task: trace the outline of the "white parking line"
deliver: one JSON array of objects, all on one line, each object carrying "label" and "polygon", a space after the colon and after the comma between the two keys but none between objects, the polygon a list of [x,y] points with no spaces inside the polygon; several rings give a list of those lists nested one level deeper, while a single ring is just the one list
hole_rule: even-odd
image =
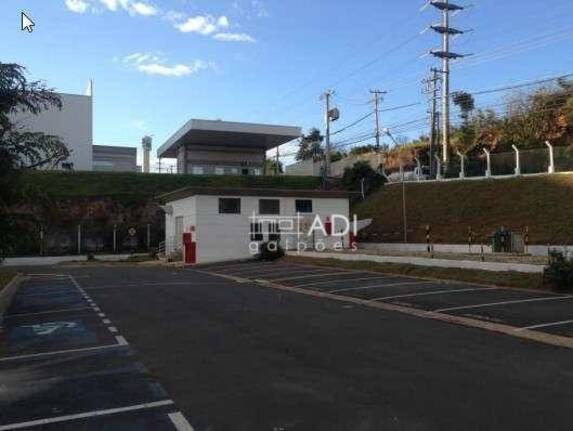
[{"label": "white parking line", "polygon": [[389,296],[371,299],[371,301],[380,301],[392,299],[404,298],[408,298],[422,296],[428,296],[441,294],[456,293],[475,291],[492,290],[497,290],[497,288],[486,287],[484,288],[476,288],[454,289],[445,289],[434,291],[419,293],[404,294],[400,295]]},{"label": "white parking line", "polygon": [[537,329],[541,328],[557,326],[573,323],[573,320],[565,320],[563,321],[553,322],[528,326],[515,329],[517,330],[515,331],[520,331]]},{"label": "white parking line", "polygon": [[351,288],[335,289],[337,290],[328,291],[328,293],[336,293],[353,291],[360,290],[366,290],[375,288],[392,287],[399,287],[413,285],[432,284],[435,282],[402,282],[398,283],[394,283],[380,284],[369,286],[355,287]]},{"label": "white parking line", "polygon": [[0,431],[6,431],[32,427],[81,419],[104,416],[133,411],[155,408],[174,404],[173,400],[163,400],[161,401],[153,402],[129,406],[104,410],[100,410],[62,416],[42,419],[25,422],[16,423],[0,426]]},{"label": "white parking line", "polygon": [[189,423],[186,419],[181,412],[174,412],[167,415],[175,427],[177,431],[194,431],[194,429]]},{"label": "white parking line", "polygon": [[274,281],[286,281],[300,279],[314,278],[324,276],[331,276],[335,275],[350,274],[355,272],[342,271],[338,271],[336,272],[326,273],[314,274],[298,276],[291,277],[287,277],[273,280]]},{"label": "white parking line", "polygon": [[118,329],[117,328],[113,326],[109,326],[108,329],[109,331],[113,333],[117,333],[118,331]]},{"label": "white parking line", "polygon": [[68,312],[87,310],[91,309],[91,307],[73,307],[75,308],[60,309],[41,312],[27,313],[23,313],[6,315],[3,317],[7,318],[20,317],[24,317],[40,315],[57,313]]},{"label": "white parking line", "polygon": [[102,321],[103,323],[108,325],[111,324],[111,320],[109,319],[106,318],[102,319]]},{"label": "white parking line", "polygon": [[286,272],[286,273],[293,272],[298,272],[309,271],[313,270],[308,268],[288,267],[278,267],[274,268],[262,269],[257,270],[253,270],[249,269],[250,270],[233,271],[232,273],[228,273],[228,275],[240,276],[243,275],[271,275],[275,273]]},{"label": "white parking line", "polygon": [[71,353],[78,353],[92,351],[103,350],[113,348],[122,347],[126,345],[118,342],[118,344],[114,344],[84,348],[64,350],[49,352],[33,354],[21,355],[15,356],[11,356],[0,358],[0,362],[5,362],[15,360],[31,359],[40,357]]},{"label": "white parking line", "polygon": [[[296,285],[297,288],[325,284],[332,283],[351,282],[367,280],[372,280],[390,278],[392,278],[387,275],[383,275],[385,276],[375,276],[352,278],[340,280],[331,280],[314,282]],[[276,281],[278,280],[274,280],[272,281]]]},{"label": "white parking line", "polygon": [[105,313],[98,313],[98,316],[101,318],[105,318],[106,317]]},{"label": "white parking line", "polygon": [[118,345],[127,346],[128,344],[127,340],[122,336],[117,336],[114,338],[116,338]]},{"label": "white parking line", "polygon": [[566,296],[561,296],[538,298],[519,300],[503,301],[497,302],[478,304],[464,306],[443,308],[442,309],[432,310],[435,312],[443,312],[460,310],[478,308],[491,307],[501,305],[507,305],[523,303],[559,300],[571,299],[573,296],[570,295]]}]

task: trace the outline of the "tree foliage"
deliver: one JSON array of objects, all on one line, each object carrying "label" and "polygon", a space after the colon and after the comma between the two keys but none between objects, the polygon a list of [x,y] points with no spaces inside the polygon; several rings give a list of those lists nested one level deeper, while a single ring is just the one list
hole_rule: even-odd
[{"label": "tree foliage", "polygon": [[52,107],[61,109],[62,103],[59,97],[43,83],[39,81],[29,82],[25,75],[25,70],[21,65],[0,63],[0,259],[7,254],[18,233],[18,219],[10,212],[13,206],[25,199],[26,193],[19,180],[19,173],[23,170],[54,166],[69,157],[69,151],[59,138],[41,133],[27,131],[14,121],[14,117],[20,114],[38,115],[43,111]]},{"label": "tree foliage", "polygon": [[309,132],[300,139],[298,152],[294,158],[298,161],[302,161],[311,159],[313,160],[317,160],[323,157],[324,153],[324,149],[322,145],[324,138],[318,129],[312,128]]}]

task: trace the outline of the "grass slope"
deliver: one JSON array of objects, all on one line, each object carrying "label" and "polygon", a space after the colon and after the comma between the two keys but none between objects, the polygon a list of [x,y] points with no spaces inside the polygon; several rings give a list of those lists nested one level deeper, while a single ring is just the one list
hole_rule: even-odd
[{"label": "grass slope", "polygon": [[[431,224],[433,243],[466,243],[470,226],[475,235],[475,242],[489,243],[488,237],[501,226],[520,233],[529,226],[531,244],[573,244],[573,175],[562,174],[558,175],[475,181],[460,181],[437,183],[410,183],[405,186],[407,196],[408,242],[425,242],[425,226]],[[402,187],[398,184],[385,187],[354,207],[360,218],[374,218],[373,224],[363,234],[366,241],[381,242],[397,242],[402,240]]]},{"label": "grass slope", "polygon": [[121,198],[126,195],[133,197],[150,198],[187,186],[205,186],[259,188],[308,189],[317,189],[320,185],[320,179],[315,177],[296,177],[284,176],[280,177],[230,176],[203,176],[179,175],[128,173],[34,171],[23,174],[22,179],[28,187],[39,190],[54,197],[61,198],[88,197],[99,197],[103,196]]}]

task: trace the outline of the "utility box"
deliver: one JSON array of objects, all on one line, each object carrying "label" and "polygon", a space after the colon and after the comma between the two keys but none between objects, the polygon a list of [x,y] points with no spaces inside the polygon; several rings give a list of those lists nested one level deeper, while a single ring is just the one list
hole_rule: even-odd
[{"label": "utility box", "polygon": [[495,253],[518,253],[523,254],[525,251],[525,244],[523,235],[513,232],[509,231],[502,227],[494,233],[491,238],[492,242],[492,251]]}]

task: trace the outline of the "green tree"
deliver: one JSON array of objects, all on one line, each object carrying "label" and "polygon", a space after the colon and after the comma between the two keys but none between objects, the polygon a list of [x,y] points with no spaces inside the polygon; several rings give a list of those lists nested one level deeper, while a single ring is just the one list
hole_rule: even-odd
[{"label": "green tree", "polygon": [[455,105],[460,109],[460,117],[466,124],[469,119],[471,114],[475,108],[475,100],[472,94],[463,91],[459,91],[452,94],[452,100]]},{"label": "green tree", "polygon": [[270,176],[277,175],[284,173],[284,167],[282,162],[278,161],[274,158],[270,158],[266,160],[266,175]]},{"label": "green tree", "polygon": [[25,192],[20,182],[20,174],[23,170],[52,167],[69,157],[69,151],[58,137],[24,130],[13,120],[14,116],[22,113],[36,115],[51,107],[55,107],[61,109],[62,105],[60,98],[42,82],[38,81],[29,82],[25,75],[25,70],[21,65],[0,63],[0,260],[9,252],[17,237],[23,233],[19,231],[18,218],[12,212],[13,206],[25,200]]},{"label": "green tree", "polygon": [[316,160],[322,158],[324,154],[324,150],[322,146],[322,143],[324,139],[319,130],[313,127],[309,132],[300,139],[298,152],[294,158],[298,161],[302,161],[311,159]]}]

